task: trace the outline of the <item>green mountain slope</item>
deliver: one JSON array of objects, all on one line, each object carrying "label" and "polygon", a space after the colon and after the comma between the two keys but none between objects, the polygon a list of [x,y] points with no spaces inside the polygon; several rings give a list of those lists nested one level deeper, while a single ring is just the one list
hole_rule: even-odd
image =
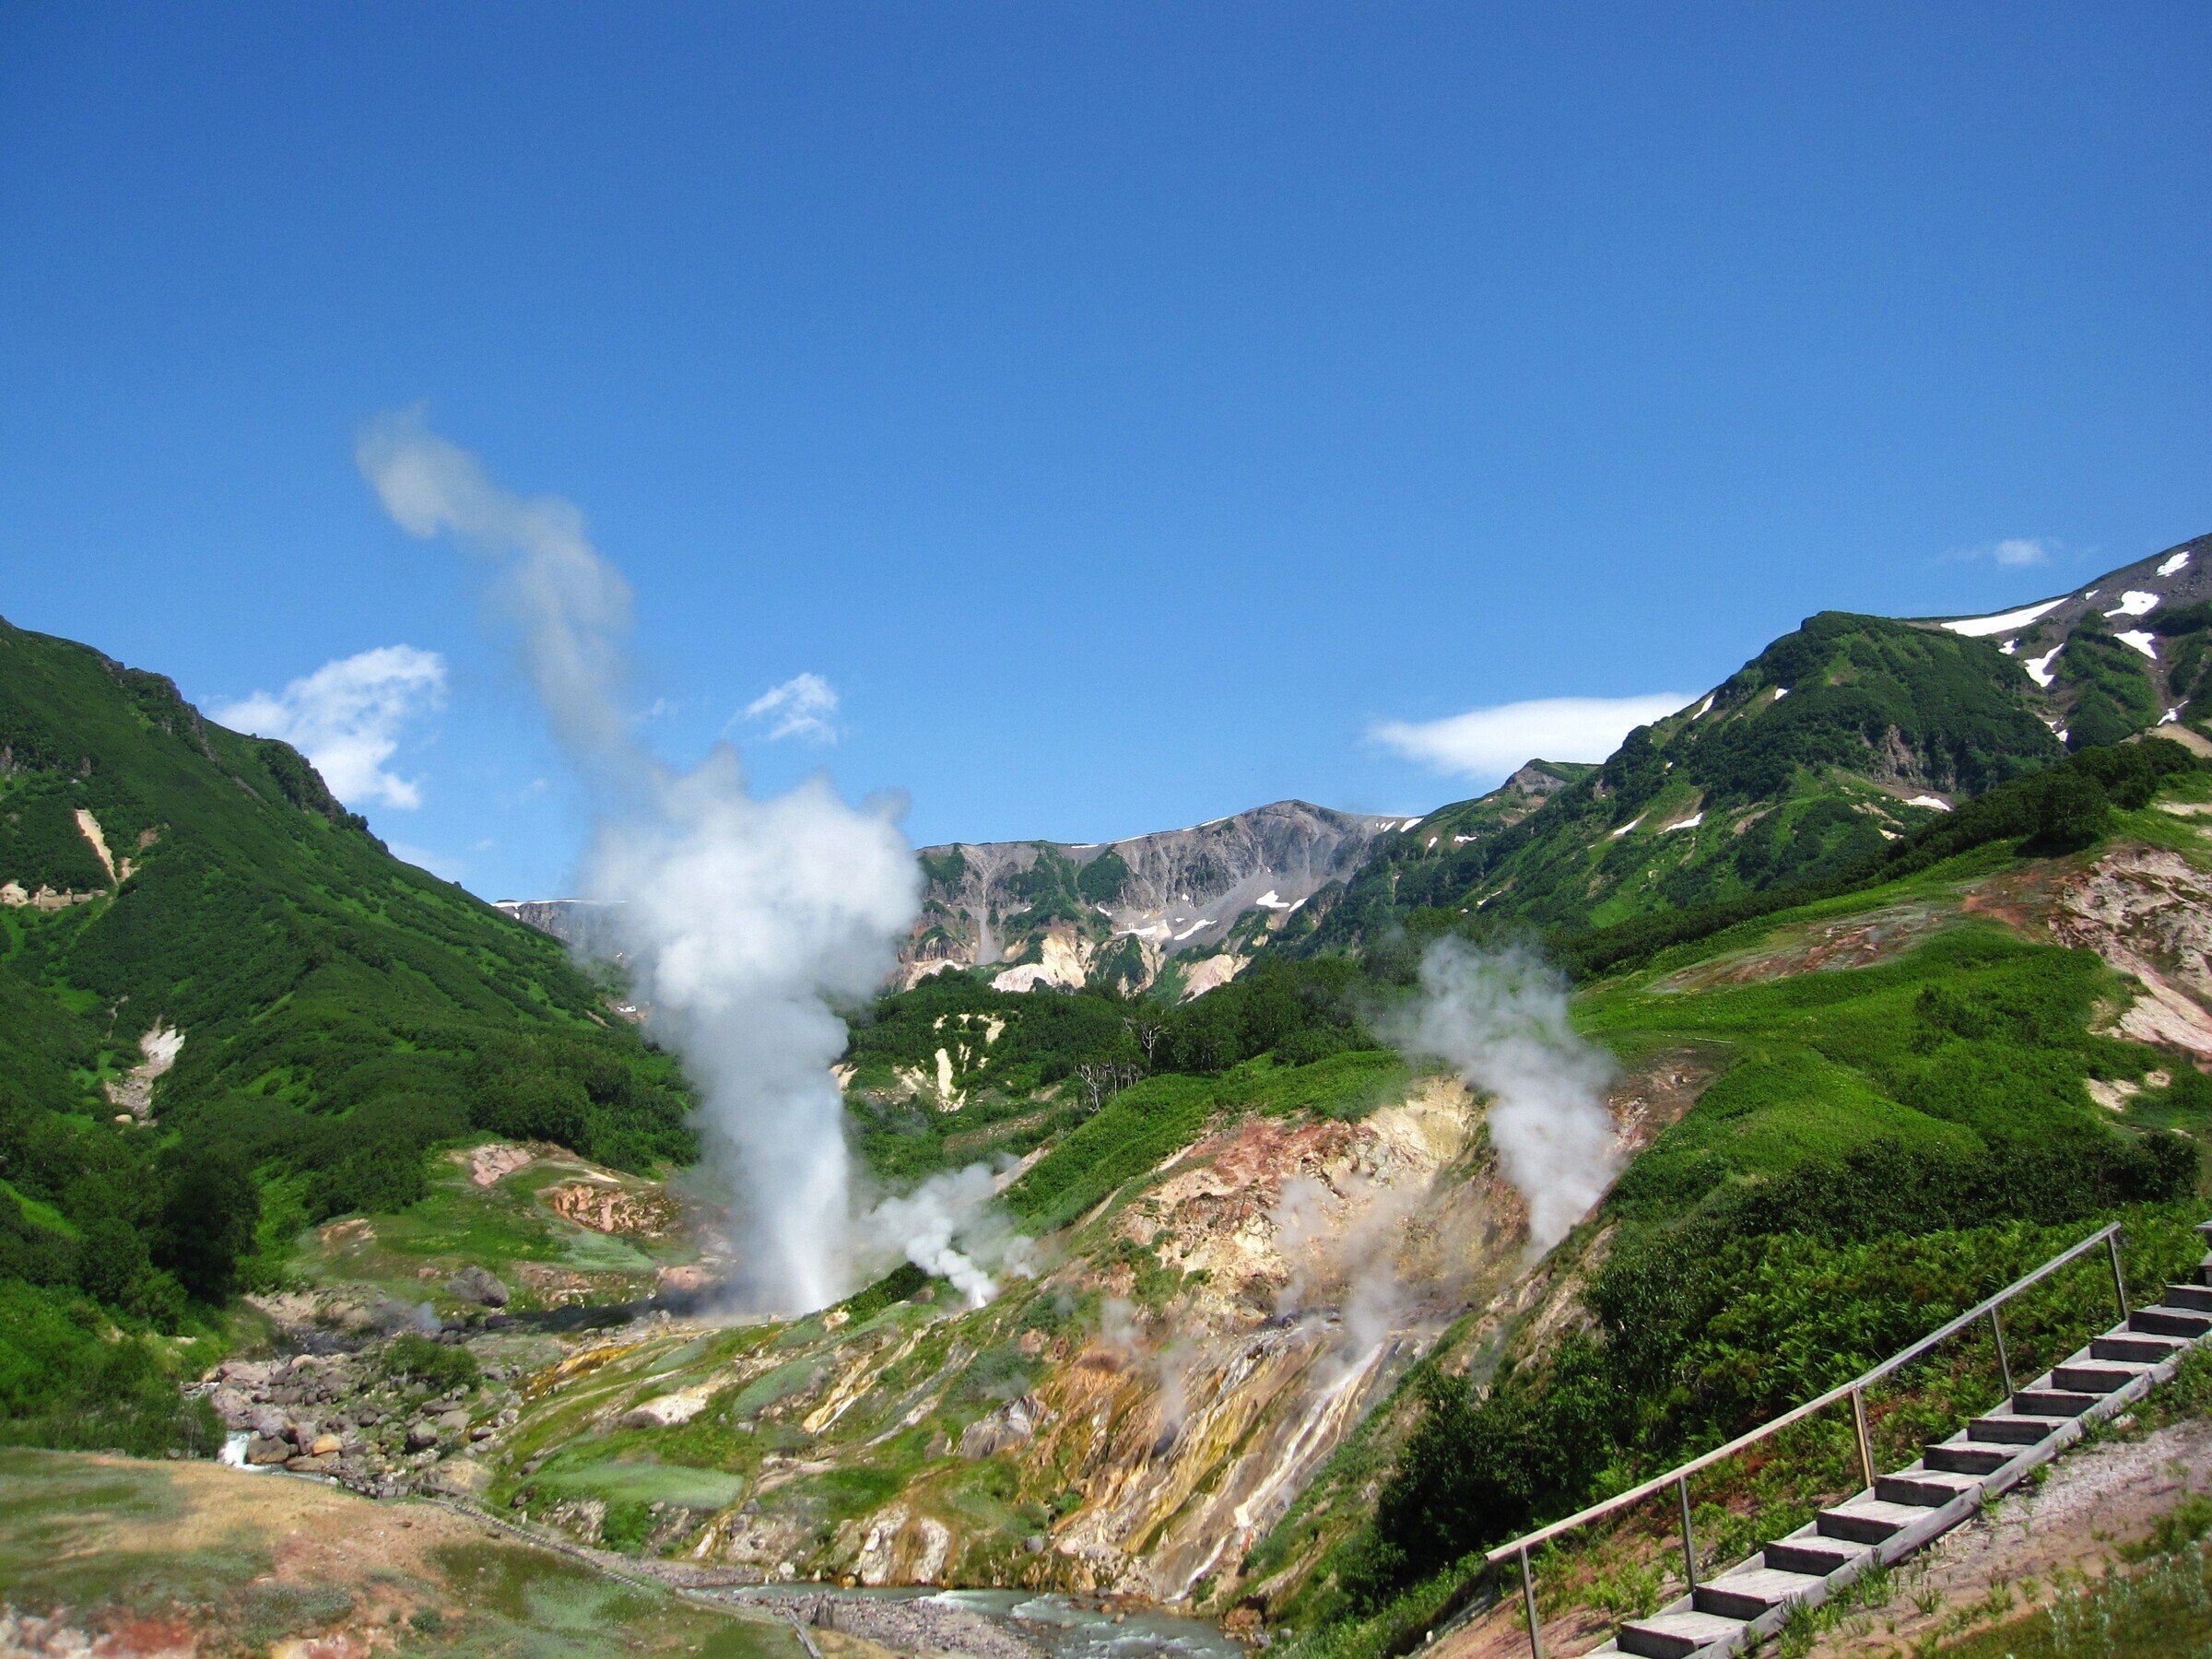
[{"label": "green mountain slope", "polygon": [[1442,808],[1377,846],[1350,881],[1322,890],[1268,948],[1303,954],[1358,947],[1427,910],[1564,933],[1820,879],[1862,861],[1958,802],[2078,750],[2170,727],[2186,742],[2212,745],[2212,537],[2200,538],[2103,575],[2074,593],[1991,617],[1910,621],[1825,611],[1773,642],[1701,700],[1630,735],[1604,765],[1552,794],[1534,815],[1510,814],[1515,785]]},{"label": "green mountain slope", "polygon": [[1390,841],[1339,894],[1316,900],[1306,950],[1351,946],[1424,907],[1571,931],[1660,909],[1679,909],[1828,875],[1879,851],[1950,804],[2063,758],[2064,747],[2027,703],[2023,672],[1993,643],[1876,618],[1825,612],[1773,643],[1698,704],[1632,734],[1602,768],[1591,769],[1518,823],[1482,823],[1475,802],[1446,808]]},{"label": "green mountain slope", "polygon": [[[171,1328],[229,1288],[256,1236],[352,1209],[393,1209],[420,1195],[427,1147],[479,1129],[557,1140],[604,1161],[635,1169],[692,1155],[682,1084],[669,1060],[647,1049],[557,944],[388,853],[288,745],[241,736],[206,722],[162,677],[123,667],[88,648],[0,624],[0,1292],[64,1318],[36,1352],[0,1334],[0,1407],[16,1420],[42,1411],[67,1335],[116,1318]],[[174,1056],[164,1076],[146,1061],[159,1051]]]}]

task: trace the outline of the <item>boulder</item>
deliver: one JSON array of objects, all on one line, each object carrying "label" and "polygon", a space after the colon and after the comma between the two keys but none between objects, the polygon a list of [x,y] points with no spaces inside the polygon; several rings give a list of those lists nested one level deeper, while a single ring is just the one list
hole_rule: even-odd
[{"label": "boulder", "polygon": [[435,1446],[439,1437],[439,1430],[435,1425],[426,1420],[418,1419],[408,1425],[406,1434],[406,1448],[411,1452],[419,1452]]},{"label": "boulder", "polygon": [[253,1427],[254,1407],[243,1392],[226,1382],[218,1385],[208,1396],[210,1405],[226,1427],[233,1429],[245,1429]]},{"label": "boulder", "polygon": [[464,1408],[456,1408],[446,1412],[437,1418],[436,1427],[441,1433],[448,1435],[461,1435],[467,1431],[469,1425],[469,1413]]},{"label": "boulder", "polygon": [[344,1442],[338,1434],[325,1432],[315,1437],[308,1448],[310,1455],[320,1456],[343,1451]]},{"label": "boulder", "polygon": [[244,1455],[248,1465],[266,1465],[283,1463],[293,1454],[293,1447],[282,1439],[263,1435],[255,1435],[248,1441]]},{"label": "boulder", "polygon": [[285,1467],[291,1472],[306,1474],[326,1474],[335,1468],[338,1459],[334,1455],[316,1455],[303,1454],[286,1459]]},{"label": "boulder", "polygon": [[464,1266],[446,1282],[447,1293],[458,1300],[490,1307],[504,1307],[510,1300],[510,1291],[502,1282],[482,1266],[472,1264]]}]

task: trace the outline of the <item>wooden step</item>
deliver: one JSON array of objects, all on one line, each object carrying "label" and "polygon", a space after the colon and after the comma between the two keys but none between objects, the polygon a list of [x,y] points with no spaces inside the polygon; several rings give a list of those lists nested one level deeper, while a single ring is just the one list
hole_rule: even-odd
[{"label": "wooden step", "polygon": [[2053,1388],[2023,1390],[2014,1395],[2010,1403],[2015,1415],[2049,1418],[2077,1418],[2099,1402],[2101,1394]]},{"label": "wooden step", "polygon": [[1950,1441],[1924,1446],[1923,1461],[1928,1468],[1951,1473],[1982,1476],[1992,1474],[2017,1456],[2017,1452],[1998,1450],[1993,1447],[1959,1441]]},{"label": "wooden step", "polygon": [[2164,1305],[2201,1312],[2212,1312],[2212,1288],[2202,1285],[2171,1284],[2166,1287],[2161,1300]]},{"label": "wooden step", "polygon": [[1865,1495],[1819,1512],[1814,1524],[1821,1535],[1871,1545],[1880,1543],[1923,1517],[1924,1506],[1902,1505]]},{"label": "wooden step", "polygon": [[1785,1571],[1769,1567],[1747,1567],[1735,1570],[1699,1587],[1693,1598],[1697,1610],[1747,1622],[1802,1595],[1825,1581],[1825,1573]]},{"label": "wooden step", "polygon": [[1824,1578],[1872,1553],[1868,1545],[1814,1534],[1802,1534],[1766,1544],[1760,1559],[1766,1569]]},{"label": "wooden step", "polygon": [[2174,1307],[2154,1306],[2138,1310],[2130,1316],[2126,1327],[2133,1332],[2196,1338],[2212,1330],[2212,1315]]},{"label": "wooden step", "polygon": [[1964,1432],[1972,1441],[2025,1446],[2036,1445],[2060,1430],[2064,1419],[2025,1415],[2010,1412],[1999,1412],[1977,1418],[1969,1423]]},{"label": "wooden step", "polygon": [[1877,1498],[1887,1503],[1938,1509],[1959,1496],[1979,1490],[1982,1482],[1978,1477],[1931,1470],[1910,1470],[1877,1477],[1875,1488]]},{"label": "wooden step", "polygon": [[2183,1338],[2136,1334],[2121,1334],[2096,1337],[2089,1343],[2089,1354],[2096,1359],[2130,1361],[2153,1364],[2166,1360],[2190,1345]]},{"label": "wooden step", "polygon": [[1693,1610],[1654,1615],[1620,1625],[1615,1639],[1619,1650],[1650,1659],[1683,1659],[1717,1641],[1743,1634],[1746,1621]]},{"label": "wooden step", "polygon": [[2100,1395],[2108,1394],[2124,1387],[2150,1368],[2144,1364],[2129,1364],[2066,1361],[2053,1369],[2053,1380],[2060,1389]]}]

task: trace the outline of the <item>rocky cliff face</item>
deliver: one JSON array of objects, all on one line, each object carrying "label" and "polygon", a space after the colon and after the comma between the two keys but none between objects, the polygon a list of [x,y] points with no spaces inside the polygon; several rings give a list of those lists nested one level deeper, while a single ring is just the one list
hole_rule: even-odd
[{"label": "rocky cliff face", "polygon": [[1150,986],[1174,963],[1186,994],[1223,982],[1316,891],[1356,872],[1378,841],[1419,820],[1344,813],[1295,801],[1277,803],[1189,829],[1090,845],[1040,841],[959,843],[923,850],[928,883],[924,913],[901,955],[907,983],[944,968],[1004,964],[995,982],[1008,991],[1108,978],[1133,988]]}]

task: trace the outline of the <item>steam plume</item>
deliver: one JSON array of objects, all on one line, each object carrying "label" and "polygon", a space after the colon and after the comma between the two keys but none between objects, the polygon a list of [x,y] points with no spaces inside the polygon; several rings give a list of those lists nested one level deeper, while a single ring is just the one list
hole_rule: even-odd
[{"label": "steam plume", "polygon": [[862,1229],[867,1240],[885,1254],[900,1254],[925,1271],[948,1279],[971,1308],[983,1306],[998,1293],[994,1270],[1034,1277],[1033,1241],[1012,1230],[1002,1212],[992,1206],[996,1182],[988,1166],[978,1163],[934,1175],[905,1194],[883,1198],[868,1211]]},{"label": "steam plume", "polygon": [[593,897],[606,900],[655,1020],[685,1055],[703,1087],[708,1158],[729,1171],[741,1204],[743,1293],[757,1306],[784,1311],[820,1307],[844,1291],[851,1196],[840,1092],[829,1071],[847,1041],[830,1001],[865,997],[884,981],[919,903],[919,868],[888,811],[851,807],[820,778],[767,801],[748,793],[735,750],[721,744],[690,773],[671,772],[639,745],[624,712],[630,597],[627,581],[591,545],[579,510],[559,498],[519,499],[489,479],[475,457],[428,430],[417,413],[375,421],[360,441],[358,461],[396,523],[419,538],[448,532],[497,564],[496,596],[519,630],[524,661],[556,735],[596,790],[601,815],[585,885]]},{"label": "steam plume", "polygon": [[1612,1124],[1603,1095],[1613,1071],[1608,1058],[1575,1033],[1569,1023],[1566,984],[1558,973],[1522,949],[1485,952],[1448,936],[1427,949],[1419,972],[1420,994],[1392,1033],[1400,1048],[1452,1063],[1470,1086],[1495,1097],[1486,1121],[1504,1174],[1528,1203],[1531,1257],[1547,1253],[1603,1195],[1619,1167]]}]

